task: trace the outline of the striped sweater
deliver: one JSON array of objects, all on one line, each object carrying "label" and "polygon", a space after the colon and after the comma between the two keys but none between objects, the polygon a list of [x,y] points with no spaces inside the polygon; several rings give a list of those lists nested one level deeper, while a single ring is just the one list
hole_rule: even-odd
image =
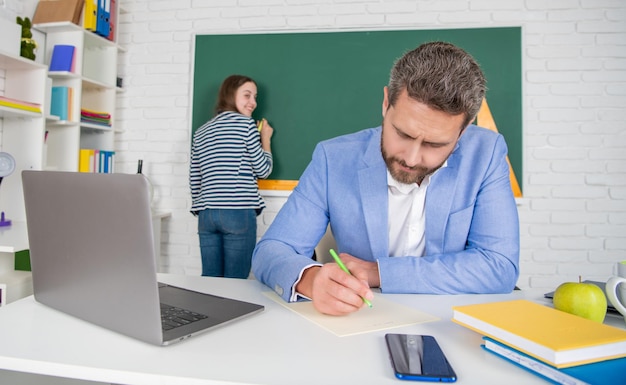
[{"label": "striped sweater", "polygon": [[260,137],[255,121],[251,118],[235,112],[227,111],[219,114],[199,128],[194,134],[191,151],[190,168],[190,185],[192,200],[191,212],[195,214],[204,209],[259,209],[265,207],[264,201],[259,194],[257,184],[257,178],[263,179],[268,177],[272,170],[273,164],[272,154],[263,150],[261,146]]}]

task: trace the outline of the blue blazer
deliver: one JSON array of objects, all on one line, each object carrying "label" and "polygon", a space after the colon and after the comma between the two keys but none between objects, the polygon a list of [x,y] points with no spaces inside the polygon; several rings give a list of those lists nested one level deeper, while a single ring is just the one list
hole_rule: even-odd
[{"label": "blue blazer", "polygon": [[316,146],[312,159],[292,193],[256,247],[253,256],[252,267],[255,278],[272,288],[288,302],[292,294],[292,287],[305,267],[317,263],[311,259],[315,247],[322,237],[329,223],[339,251],[369,261],[378,261],[382,291],[388,293],[503,293],[512,291],[519,276],[519,225],[517,208],[510,184],[506,144],[501,134],[471,125],[464,131],[446,166],[432,176],[427,192],[425,206],[425,253],[424,257],[404,256],[389,256],[388,235],[388,205],[387,171],[380,149],[381,126],[321,142]]}]

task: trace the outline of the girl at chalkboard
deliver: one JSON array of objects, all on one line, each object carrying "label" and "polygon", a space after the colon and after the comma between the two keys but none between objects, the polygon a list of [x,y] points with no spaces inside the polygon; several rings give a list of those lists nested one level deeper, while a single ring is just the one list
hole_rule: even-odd
[{"label": "girl at chalkboard", "polygon": [[231,75],[224,80],[220,88],[215,109],[216,115],[195,131],[192,142],[189,180],[192,198],[191,212],[198,217],[198,232],[200,244],[203,276],[219,276],[237,278],[247,278],[250,272],[251,258],[256,242],[256,217],[266,205],[258,192],[257,178],[266,179],[272,171],[273,163],[270,145],[273,129],[264,118],[258,124],[251,116],[257,105],[257,84],[249,76]]}]

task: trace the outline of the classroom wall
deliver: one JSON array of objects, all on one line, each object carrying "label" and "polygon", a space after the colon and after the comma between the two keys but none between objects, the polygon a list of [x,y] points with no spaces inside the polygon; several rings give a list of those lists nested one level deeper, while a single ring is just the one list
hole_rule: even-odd
[{"label": "classroom wall", "polygon": [[[475,0],[399,0],[120,0],[126,11],[119,27],[120,41],[127,51],[120,56],[119,72],[124,78],[125,92],[118,97],[118,125],[124,131],[117,136],[118,172],[135,172],[138,159],[144,159],[144,171],[155,186],[155,208],[171,212],[171,217],[164,221],[162,271],[195,275],[200,274],[200,256],[195,219],[189,212],[188,166],[190,135],[190,69],[193,33],[248,33],[273,31],[417,29],[521,26],[523,31],[523,107],[524,175],[517,177],[523,180],[524,196],[519,202],[521,233],[521,274],[518,287],[551,289],[560,283],[578,278],[604,280],[614,272],[614,263],[626,257],[626,3],[622,0]],[[268,208],[259,219],[259,236],[268,227],[285,197],[267,197]],[[4,0],[10,3],[33,4],[33,0]],[[254,60],[273,60],[269,57]]]}]

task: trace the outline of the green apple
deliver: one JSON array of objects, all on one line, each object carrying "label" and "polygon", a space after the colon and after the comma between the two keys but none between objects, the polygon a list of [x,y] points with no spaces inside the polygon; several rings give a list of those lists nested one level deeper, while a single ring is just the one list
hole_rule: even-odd
[{"label": "green apple", "polygon": [[607,302],[605,294],[598,286],[588,283],[567,282],[562,284],[556,289],[553,299],[554,307],[559,310],[601,323],[604,321],[607,309]]}]

